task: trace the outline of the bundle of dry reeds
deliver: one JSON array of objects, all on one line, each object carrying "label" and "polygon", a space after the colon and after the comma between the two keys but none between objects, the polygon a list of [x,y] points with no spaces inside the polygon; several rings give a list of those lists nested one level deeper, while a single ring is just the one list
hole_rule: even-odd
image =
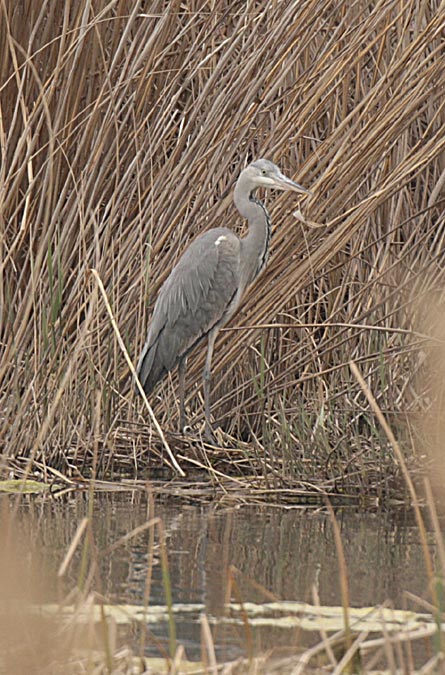
[{"label": "bundle of dry reeds", "polygon": [[[416,317],[443,281],[445,142],[443,43],[445,8],[439,1],[398,3],[307,0],[300,2],[176,2],[5,0],[0,7],[0,78],[1,214],[0,226],[1,446],[6,456],[29,458],[68,470],[98,444],[108,455],[127,454],[137,465],[148,457],[147,415],[133,391],[129,372],[90,268],[97,270],[130,355],[135,360],[143,342],[153,300],[163,280],[187,244],[201,231],[222,224],[243,230],[230,198],[219,199],[249,160],[266,155],[315,193],[304,205],[304,217],[323,226],[312,230],[292,215],[298,205],[290,194],[268,198],[274,229],[270,264],[232,323],[221,335],[215,351],[213,414],[226,433],[268,451],[268,465],[287,475],[321,472],[334,478],[347,461],[349,475],[362,484],[367,466],[392,462],[382,450],[382,438],[348,364],[354,359],[382,408],[401,418],[420,405],[415,383],[420,336],[411,333]],[[166,431],[175,429],[175,374],[151,401],[160,424]],[[188,405],[193,424],[203,420],[198,386],[203,355],[191,367]]]}]

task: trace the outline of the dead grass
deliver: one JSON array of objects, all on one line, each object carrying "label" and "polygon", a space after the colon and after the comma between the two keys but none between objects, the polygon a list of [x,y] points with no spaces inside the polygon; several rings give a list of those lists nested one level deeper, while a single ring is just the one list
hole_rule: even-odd
[{"label": "dead grass", "polygon": [[[89,269],[97,269],[128,351],[135,359],[142,345],[155,294],[182,250],[200,231],[224,223],[242,231],[230,197],[220,198],[248,160],[267,155],[314,192],[303,214],[324,227],[310,230],[291,215],[298,205],[291,196],[274,196],[268,201],[274,225],[271,262],[231,325],[221,335],[216,347],[213,414],[229,438],[247,442],[260,474],[272,473],[278,479],[319,475],[350,488],[377,485],[395,468],[391,452],[347,363],[354,360],[393,427],[400,428],[425,405],[418,387],[419,350],[429,329],[426,320],[415,324],[432,294],[442,297],[445,169],[443,35],[444,3],[330,2],[307,0],[301,3],[157,3],[87,0],[71,3],[2,0],[0,7],[0,145],[2,156],[0,172],[0,348],[0,442],[5,460],[26,461],[31,456],[66,473],[84,470],[95,447],[100,454],[99,471],[119,468],[118,456],[130,457],[135,471],[150,465],[163,448],[132,388],[128,368]],[[150,400],[163,430],[176,430],[175,375]],[[190,371],[188,404],[193,425],[203,422],[198,384],[203,361],[197,354]],[[422,334],[412,333],[413,325],[422,326]]]}]

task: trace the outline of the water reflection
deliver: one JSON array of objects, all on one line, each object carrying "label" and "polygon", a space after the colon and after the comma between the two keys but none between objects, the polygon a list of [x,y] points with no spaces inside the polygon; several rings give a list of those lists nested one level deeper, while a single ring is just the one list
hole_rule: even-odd
[{"label": "water reflection", "polygon": [[[312,588],[316,586],[321,604],[340,605],[341,601],[336,549],[330,517],[321,510],[298,510],[284,511],[278,508],[250,507],[221,510],[211,507],[188,506],[176,501],[164,502],[155,501],[154,512],[150,510],[146,496],[140,493],[99,494],[94,497],[93,518],[94,538],[99,556],[99,564],[93,583],[95,589],[117,603],[141,604],[145,594],[150,546],[150,532],[146,530],[124,543],[111,554],[102,555],[110,545],[154,516],[161,517],[165,530],[174,603],[202,603],[209,615],[221,616],[229,588],[229,569],[237,569],[232,595],[236,592],[243,601],[261,602],[275,598],[313,602]],[[341,510],[336,515],[341,530],[349,577],[351,606],[370,606],[388,601],[401,608],[406,605],[404,592],[409,591],[426,599],[428,586],[420,543],[416,526],[406,515],[389,513],[375,514]],[[22,506],[17,537],[40,556],[29,556],[45,567],[47,577],[55,576],[82,518],[88,516],[88,495],[81,494],[64,501],[27,497]],[[244,653],[244,632],[219,626],[215,629],[220,658],[232,658]],[[184,644],[189,658],[199,658],[200,630],[198,623],[185,616],[177,621],[178,640]],[[165,604],[159,550],[155,547],[149,604]],[[279,635],[269,629],[256,635],[256,647],[261,650],[277,644],[295,644],[297,636],[289,631]],[[77,584],[81,554],[80,547],[74,557],[61,590],[54,587],[54,594],[69,590]],[[153,627],[153,634],[163,640],[167,637],[166,624]]]}]

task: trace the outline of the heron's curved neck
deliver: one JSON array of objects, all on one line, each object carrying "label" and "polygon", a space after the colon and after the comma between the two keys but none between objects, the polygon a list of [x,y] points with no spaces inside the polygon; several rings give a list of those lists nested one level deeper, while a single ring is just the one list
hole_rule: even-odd
[{"label": "heron's curved neck", "polygon": [[264,205],[253,195],[248,186],[243,184],[242,174],[236,185],[234,195],[234,201],[237,208],[241,215],[248,220],[249,228],[247,235],[241,241],[241,252],[243,260],[243,267],[244,285],[247,286],[254,280],[266,265],[268,257],[271,234],[271,223],[269,215]]}]

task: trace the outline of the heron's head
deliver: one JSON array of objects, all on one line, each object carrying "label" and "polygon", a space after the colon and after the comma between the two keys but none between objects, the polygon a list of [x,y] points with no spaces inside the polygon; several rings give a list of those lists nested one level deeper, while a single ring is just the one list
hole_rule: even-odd
[{"label": "heron's head", "polygon": [[313,194],[309,190],[300,185],[284,175],[274,163],[266,159],[258,159],[249,165],[242,173],[247,174],[250,181],[254,188],[262,187],[271,189],[275,189],[285,191],[289,190],[309,195]]}]

